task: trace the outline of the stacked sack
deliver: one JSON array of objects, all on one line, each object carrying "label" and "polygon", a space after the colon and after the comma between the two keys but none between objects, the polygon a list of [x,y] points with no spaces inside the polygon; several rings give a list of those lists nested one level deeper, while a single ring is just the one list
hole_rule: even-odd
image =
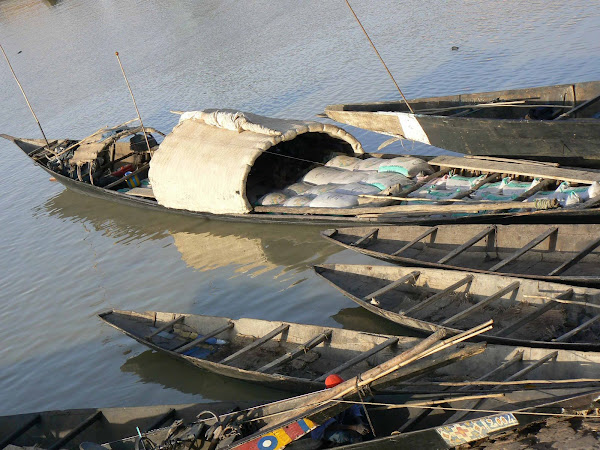
[{"label": "stacked sack", "polygon": [[322,166],[314,168],[304,175],[301,180],[279,191],[267,194],[257,201],[259,205],[298,206],[337,208],[344,208],[356,206],[366,202],[360,195],[377,195],[383,190],[399,185],[403,187],[411,185],[421,176],[433,173],[431,166],[423,160],[415,157],[404,156],[391,159],[369,158],[364,160],[346,155],[338,155]]}]

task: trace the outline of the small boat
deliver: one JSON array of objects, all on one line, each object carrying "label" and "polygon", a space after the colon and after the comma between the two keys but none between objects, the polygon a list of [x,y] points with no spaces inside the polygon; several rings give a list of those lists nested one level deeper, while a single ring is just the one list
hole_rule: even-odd
[{"label": "small boat", "polygon": [[591,224],[523,225],[462,225],[408,226],[355,227],[324,230],[320,233],[325,239],[348,249],[385,261],[402,265],[464,270],[481,273],[497,273],[524,278],[540,279],[547,281],[600,287],[600,226]]},{"label": "small boat", "polygon": [[600,341],[598,337],[600,322],[600,289],[573,286],[562,284],[500,275],[454,270],[389,266],[330,264],[314,266],[315,272],[356,303],[371,312],[391,321],[416,330],[427,332],[444,329],[452,333],[459,333],[472,323],[494,319],[494,331],[481,336],[483,340],[492,343],[561,349],[586,350],[600,350]]},{"label": "small boat", "polygon": [[539,159],[544,158],[556,162],[562,159],[570,164],[600,160],[600,81],[589,82],[490,92],[466,94],[408,100],[412,112],[403,101],[328,105],[325,110],[325,115],[335,121],[396,137],[420,142],[465,154]]},{"label": "small boat", "polygon": [[[217,374],[293,392],[308,392],[322,389],[327,376],[336,373],[347,379],[398,356],[422,342],[421,338],[393,336],[286,322],[277,322],[246,318],[235,320],[223,317],[155,312],[111,311],[99,315],[101,319],[146,346],[197,367]],[[513,346],[471,344],[448,352],[434,361],[424,361],[396,372],[396,384],[408,383],[393,391],[409,394],[434,393],[436,383],[450,379],[472,380],[487,379],[497,374],[498,368],[511,361],[510,366],[503,369],[503,377],[511,377],[519,372],[518,379],[528,378],[532,387],[536,380],[564,380],[574,376],[595,379],[600,368],[600,353],[532,348]],[[413,377],[425,375],[426,387],[415,388]]]},{"label": "small boat", "polygon": [[[315,122],[274,119],[251,114],[224,110],[182,113],[180,122],[158,146],[159,131],[148,128],[121,126],[101,130],[80,141],[63,139],[45,145],[44,141],[2,136],[14,142],[35,162],[66,187],[85,194],[140,207],[210,219],[264,223],[347,224],[356,225],[374,223],[434,223],[502,220],[547,222],[551,220],[576,221],[597,221],[600,216],[600,174],[594,171],[559,167],[555,164],[501,159],[461,158],[446,156],[428,158],[364,153],[360,143],[346,131],[332,125]],[[231,125],[244,118],[240,130]]]},{"label": "small boat", "polygon": [[52,449],[76,448],[84,442],[113,443],[111,449],[134,449],[135,436],[141,433],[154,439],[164,439],[168,429],[175,420],[182,420],[187,423],[193,422],[199,414],[207,410],[221,415],[237,409],[254,406],[250,403],[222,403],[208,403],[150,406],[134,407],[94,408],[50,411],[4,416],[0,416],[0,449],[10,445],[21,447],[34,447]]}]

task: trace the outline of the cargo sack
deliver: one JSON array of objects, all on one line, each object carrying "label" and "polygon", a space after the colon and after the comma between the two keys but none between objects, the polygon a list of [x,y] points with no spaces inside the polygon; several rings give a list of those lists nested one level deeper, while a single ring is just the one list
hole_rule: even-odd
[{"label": "cargo sack", "polygon": [[283,206],[288,207],[303,207],[308,206],[310,202],[314,199],[314,196],[304,195],[299,195],[288,198],[283,204]]},{"label": "cargo sack", "polygon": [[363,183],[369,184],[374,186],[382,190],[390,188],[390,187],[399,185],[402,187],[408,186],[414,184],[412,180],[405,176],[399,173],[389,172],[386,173],[372,172],[365,179],[364,177]]},{"label": "cargo sack", "polygon": [[333,167],[351,171],[355,170],[361,161],[360,159],[355,157],[344,155],[339,155],[328,161],[325,166],[329,167]]},{"label": "cargo sack", "polygon": [[358,205],[358,197],[353,195],[342,194],[333,192],[334,193],[326,193],[319,195],[312,200],[309,205],[311,207],[339,208],[344,208],[356,206]]},{"label": "cargo sack", "polygon": [[379,166],[378,171],[381,172],[393,172],[400,173],[410,178],[414,177],[421,173],[426,174],[434,173],[432,167],[425,161],[419,158],[413,157],[404,157],[398,157],[387,160],[383,160],[384,162]]},{"label": "cargo sack", "polygon": [[310,184],[303,182],[299,182],[291,185],[283,189],[283,192],[289,195],[301,195],[303,194],[314,186]]},{"label": "cargo sack", "polygon": [[379,158],[372,157],[360,161],[357,166],[354,170],[363,171],[378,171],[379,167],[388,160],[383,159]]},{"label": "cargo sack", "polygon": [[321,166],[313,169],[306,173],[302,179],[303,182],[308,183],[315,185],[322,185],[335,182],[333,181],[339,174],[345,172],[341,169],[332,167]]},{"label": "cargo sack", "polygon": [[370,184],[360,183],[349,183],[351,184],[341,185],[335,189],[335,192],[345,194],[355,195],[359,195],[363,194],[370,195],[378,194],[382,189]]},{"label": "cargo sack", "polygon": [[283,205],[283,203],[289,198],[286,194],[282,192],[273,192],[264,195],[258,200],[257,204],[263,206]]},{"label": "cargo sack", "polygon": [[328,183],[328,184],[313,186],[309,189],[305,191],[303,195],[314,195],[312,196],[323,194],[329,192],[331,192],[341,186],[338,184]]}]

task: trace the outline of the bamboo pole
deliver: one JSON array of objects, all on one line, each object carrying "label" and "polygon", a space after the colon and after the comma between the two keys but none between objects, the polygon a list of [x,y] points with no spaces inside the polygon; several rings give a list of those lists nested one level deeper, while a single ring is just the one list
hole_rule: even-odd
[{"label": "bamboo pole", "polygon": [[124,78],[131,96],[133,103],[137,113],[140,124],[142,128],[142,132],[146,142],[147,146],[149,152],[152,152],[150,146],[139,110],[133,93],[129,82],[126,75],[122,64],[118,52],[114,52],[116,56]]},{"label": "bamboo pole", "polygon": [[0,49],[2,52],[6,60],[12,74],[21,91],[30,110],[42,134],[48,148],[50,151],[50,146],[47,138],[35,113],[20,82],[19,81],[13,69],[9,59],[2,45],[0,45]]},{"label": "bamboo pole", "polygon": [[414,114],[414,111],[395,80],[392,74],[385,63],[368,34],[358,17],[352,8],[348,0],[345,0],[347,5],[361,28],[381,62],[392,80],[397,89],[401,95],[410,112]]}]

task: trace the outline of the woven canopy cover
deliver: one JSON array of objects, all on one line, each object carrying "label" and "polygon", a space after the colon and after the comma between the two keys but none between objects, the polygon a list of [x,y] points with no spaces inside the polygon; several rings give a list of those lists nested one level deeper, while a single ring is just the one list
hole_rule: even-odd
[{"label": "woven canopy cover", "polygon": [[278,143],[292,140],[303,133],[321,133],[350,144],[355,154],[362,154],[363,150],[358,140],[337,126],[315,122],[270,118],[249,113],[243,113],[231,110],[207,110],[183,114],[177,126],[166,137],[152,157],[149,176],[155,198],[165,207],[218,214],[248,214],[252,209],[246,195],[246,181],[253,164],[262,153]]}]

